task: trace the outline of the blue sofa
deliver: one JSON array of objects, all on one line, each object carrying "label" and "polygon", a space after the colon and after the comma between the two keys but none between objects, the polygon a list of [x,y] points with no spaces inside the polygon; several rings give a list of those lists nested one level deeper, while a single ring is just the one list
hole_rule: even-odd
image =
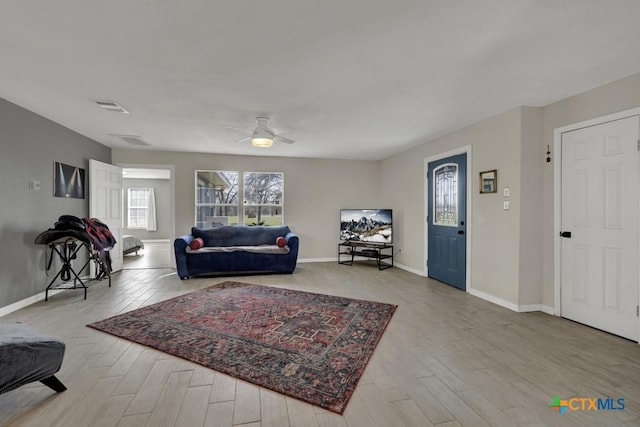
[{"label": "blue sofa", "polygon": [[[288,226],[246,226],[234,225],[209,228],[192,227],[191,234],[178,237],[174,242],[174,249],[178,276],[183,280],[193,276],[226,273],[293,273],[296,267],[299,244],[299,237],[291,231]],[[202,248],[191,249],[190,244],[196,238],[201,238],[204,244]],[[275,244],[278,237],[284,237],[287,243],[285,247],[280,247]]]}]

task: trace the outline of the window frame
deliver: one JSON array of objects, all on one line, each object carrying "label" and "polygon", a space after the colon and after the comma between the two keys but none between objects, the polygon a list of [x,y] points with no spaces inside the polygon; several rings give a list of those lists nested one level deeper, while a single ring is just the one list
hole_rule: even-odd
[{"label": "window frame", "polygon": [[[266,207],[270,209],[274,208],[278,211],[276,215],[280,216],[281,220],[279,224],[267,224],[267,226],[279,226],[285,224],[284,213],[284,205],[285,179],[284,172],[227,170],[215,169],[196,169],[194,173],[194,226],[205,228],[211,226],[204,220],[199,220],[199,208],[209,206],[235,207],[237,212],[237,222],[228,225],[257,225],[255,224],[250,224],[245,219],[249,211],[256,207]],[[237,179],[235,184],[237,188],[236,193],[236,203],[204,203],[199,200],[199,191],[207,187],[200,186],[199,173],[236,173]],[[248,174],[275,174],[281,177],[281,184],[279,202],[275,203],[248,203],[245,199],[246,182],[245,177]]]},{"label": "window frame", "polygon": [[[148,196],[151,189],[150,187],[131,187],[127,189],[127,229],[134,229],[143,230],[147,228],[148,224],[147,219],[147,215],[144,215],[144,225],[132,225],[132,217],[131,215],[132,209],[145,209],[148,213],[149,206],[148,202],[149,198]],[[132,207],[132,196],[132,191],[144,191],[146,195],[145,199],[145,204],[143,207],[139,206]]]},{"label": "window frame", "polygon": [[[242,216],[242,221],[244,225],[263,225],[258,222],[258,217],[256,217],[256,223],[252,224],[248,224],[244,221],[247,216],[247,208],[258,208],[265,207],[269,209],[275,209],[280,211],[278,215],[282,218],[279,224],[270,224],[266,226],[281,226],[285,224],[284,215],[285,180],[284,172],[264,171],[242,171],[242,199],[243,203]],[[279,175],[281,184],[279,202],[277,203],[257,203],[247,202],[246,191],[246,174]]]},{"label": "window frame", "polygon": [[[199,208],[204,207],[236,207],[237,216],[237,223],[232,225],[239,225],[241,220],[240,196],[241,184],[240,180],[241,178],[241,172],[236,170],[229,170],[213,169],[209,170],[199,169],[194,172],[194,222],[195,226],[205,228],[210,226],[204,221],[199,221]],[[199,191],[209,188],[215,189],[215,187],[199,187],[199,173],[211,173],[236,174],[237,178],[235,184],[231,184],[236,186],[235,203],[207,203],[199,202]],[[227,177],[223,175],[223,177],[226,181]]]}]

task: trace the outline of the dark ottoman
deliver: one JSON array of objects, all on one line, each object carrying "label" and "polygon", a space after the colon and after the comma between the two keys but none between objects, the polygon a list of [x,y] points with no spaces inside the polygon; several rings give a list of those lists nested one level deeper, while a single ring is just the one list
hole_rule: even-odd
[{"label": "dark ottoman", "polygon": [[0,323],[0,394],[19,387],[25,384],[37,381],[41,382],[58,393],[67,389],[54,375],[61,367],[65,350],[64,343],[33,328],[20,323]]}]

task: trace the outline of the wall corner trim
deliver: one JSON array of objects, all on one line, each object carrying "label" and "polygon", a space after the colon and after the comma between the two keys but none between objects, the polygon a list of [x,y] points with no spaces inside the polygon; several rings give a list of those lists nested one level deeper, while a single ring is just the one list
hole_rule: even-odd
[{"label": "wall corner trim", "polygon": [[550,315],[554,315],[554,308],[541,304],[527,304],[519,305],[499,298],[485,292],[474,289],[470,289],[469,292],[470,294],[490,302],[519,313],[539,311]]},{"label": "wall corner trim", "polygon": [[475,296],[490,302],[506,308],[516,312],[518,312],[518,305],[514,303],[507,301],[484,292],[473,288],[467,290],[471,295]]},{"label": "wall corner trim", "polygon": [[521,312],[530,312],[539,311],[550,315],[554,315],[554,311],[553,307],[551,307],[541,304],[530,304],[528,305],[521,305],[518,307],[518,311]]}]

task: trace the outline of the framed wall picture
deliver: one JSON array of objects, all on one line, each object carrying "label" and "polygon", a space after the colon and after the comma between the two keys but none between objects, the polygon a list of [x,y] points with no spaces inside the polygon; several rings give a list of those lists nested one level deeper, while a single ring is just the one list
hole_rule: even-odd
[{"label": "framed wall picture", "polygon": [[497,169],[481,172],[480,173],[480,193],[497,193]]},{"label": "framed wall picture", "polygon": [[85,169],[65,164],[58,162],[54,162],[54,197],[72,198],[85,199]]}]

